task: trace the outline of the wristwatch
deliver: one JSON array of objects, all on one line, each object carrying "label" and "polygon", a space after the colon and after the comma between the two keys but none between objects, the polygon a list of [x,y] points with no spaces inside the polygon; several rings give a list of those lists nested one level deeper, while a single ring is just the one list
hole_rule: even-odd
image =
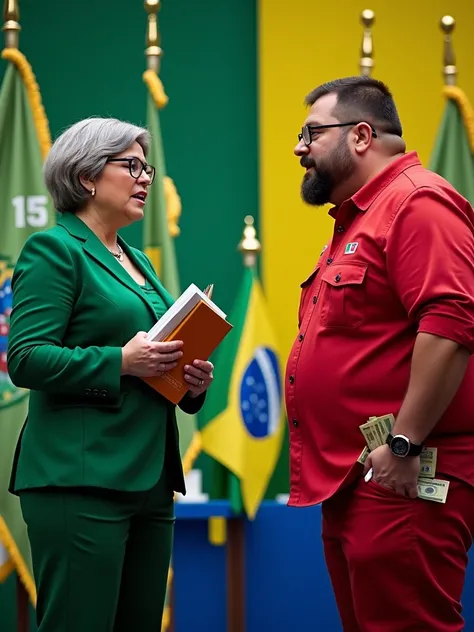
[{"label": "wristwatch", "polygon": [[386,441],[389,446],[392,453],[393,454],[398,457],[417,456],[421,453],[423,447],[424,446],[412,443],[405,435],[397,434],[399,435],[393,435],[389,433]]}]

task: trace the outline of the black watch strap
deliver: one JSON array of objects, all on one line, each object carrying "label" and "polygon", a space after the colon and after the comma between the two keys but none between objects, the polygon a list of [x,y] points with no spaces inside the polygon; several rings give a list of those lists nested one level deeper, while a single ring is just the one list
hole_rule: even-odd
[{"label": "black watch strap", "polygon": [[[409,444],[409,448],[407,453],[399,456],[418,456],[422,453],[423,445],[421,444],[415,444],[408,440],[408,438],[404,437]],[[394,453],[397,454],[392,448],[392,441],[394,440],[394,436],[390,432],[387,437],[387,443]],[[404,435],[395,435],[395,440],[399,437]]]}]

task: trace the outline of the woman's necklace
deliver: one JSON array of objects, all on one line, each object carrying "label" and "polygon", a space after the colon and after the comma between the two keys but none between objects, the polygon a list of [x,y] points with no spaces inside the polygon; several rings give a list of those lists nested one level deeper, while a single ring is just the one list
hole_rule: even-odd
[{"label": "woman's necklace", "polygon": [[108,251],[120,262],[124,261],[123,260],[124,255],[123,250],[118,242],[117,243],[118,252],[117,253],[110,250]]}]

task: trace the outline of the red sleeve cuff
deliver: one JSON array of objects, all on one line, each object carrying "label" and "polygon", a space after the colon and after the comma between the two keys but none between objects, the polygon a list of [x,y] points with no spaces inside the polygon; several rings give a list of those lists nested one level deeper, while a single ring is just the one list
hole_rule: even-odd
[{"label": "red sleeve cuff", "polygon": [[447,315],[429,314],[421,319],[418,328],[418,333],[427,333],[451,340],[468,349],[471,354],[474,354],[474,333],[472,324],[467,324],[463,319],[457,319]]}]

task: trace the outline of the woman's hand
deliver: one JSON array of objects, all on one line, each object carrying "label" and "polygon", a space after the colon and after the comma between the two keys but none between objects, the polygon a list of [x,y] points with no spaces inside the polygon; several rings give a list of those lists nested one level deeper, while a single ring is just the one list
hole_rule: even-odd
[{"label": "woman's hand", "polygon": [[181,349],[183,345],[183,341],[157,342],[148,341],[146,332],[138,332],[122,349],[122,362],[121,375],[127,374],[139,377],[152,377],[162,375],[163,373],[172,369],[177,365],[177,361],[182,355]]},{"label": "woman's hand", "polygon": [[188,387],[191,397],[197,397],[206,391],[212,383],[214,366],[210,361],[194,360],[193,365],[185,365],[184,369],[185,373],[184,378],[188,384]]}]

